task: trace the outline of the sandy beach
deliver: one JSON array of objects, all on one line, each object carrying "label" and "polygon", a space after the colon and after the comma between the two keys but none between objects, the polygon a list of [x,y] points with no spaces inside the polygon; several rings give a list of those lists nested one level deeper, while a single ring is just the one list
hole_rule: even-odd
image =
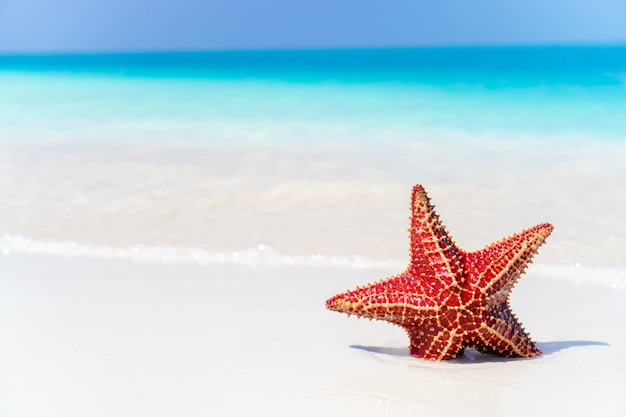
[{"label": "sandy beach", "polygon": [[[623,180],[620,176],[623,146],[607,143],[538,156],[537,146],[515,148],[460,145],[468,157],[442,165],[447,150],[435,144],[406,149],[404,158],[390,147],[383,153],[350,159],[350,151],[319,147],[316,153],[278,147],[237,152],[215,164],[211,148],[197,147],[175,153],[146,148],[136,152],[121,148],[3,147],[3,233],[0,237],[0,414],[11,417],[134,416],[196,416],[214,414],[425,416],[622,415],[626,407],[623,391],[626,384],[626,285],[623,251]],[[403,271],[408,261],[407,214],[411,178],[425,178],[439,214],[460,247],[471,251],[542,220],[555,223],[555,231],[511,294],[512,309],[545,354],[532,360],[508,360],[468,350],[460,359],[439,363],[409,357],[407,334],[388,323],[359,320],[325,310],[325,300],[338,293]],[[228,171],[234,161],[246,162],[244,170]],[[32,167],[31,160],[45,161]]]},{"label": "sandy beach", "polygon": [[[623,257],[623,182],[619,176],[622,147],[608,143],[537,158],[537,149],[517,145],[514,160],[511,149],[463,145],[471,157],[459,160],[455,172],[438,162],[447,152],[437,145],[408,148],[403,159],[393,149],[351,160],[349,150],[306,151],[278,147],[234,152],[219,164],[211,163],[214,150],[200,146],[175,153],[149,148],[138,151],[116,148],[4,147],[4,231],[0,238],[0,392],[0,414],[12,417],[48,416],[197,416],[211,414],[426,416],[476,415],[490,416],[622,414],[626,408],[623,392],[626,381],[626,299]],[[334,294],[401,272],[406,267],[409,178],[426,178],[439,213],[460,246],[472,250],[540,221],[550,220],[557,227],[511,295],[512,309],[545,354],[536,359],[508,360],[471,351],[453,361],[436,363],[409,356],[407,334],[388,323],[359,320],[325,310],[324,301]],[[234,161],[246,161],[246,169],[225,177]],[[481,169],[472,169],[474,158],[482,158]],[[535,175],[527,177],[526,167],[532,165]],[[33,168],[28,160],[46,161]]]},{"label": "sandy beach", "polygon": [[1,256],[0,305],[0,389],[3,393],[0,414],[10,416],[198,416],[207,414],[330,415],[412,416],[471,415],[495,416],[552,415],[584,416],[594,413],[606,416],[620,416],[626,407],[623,390],[626,379],[626,336],[622,329],[626,314],[625,292],[588,280],[575,281],[529,271],[515,288],[510,303],[544,354],[536,359],[504,359],[469,351],[459,359],[438,363],[409,357],[405,332],[386,323],[358,320],[324,310],[324,300],[334,293],[399,272],[393,269],[329,267],[140,262],[130,260],[10,253]]}]

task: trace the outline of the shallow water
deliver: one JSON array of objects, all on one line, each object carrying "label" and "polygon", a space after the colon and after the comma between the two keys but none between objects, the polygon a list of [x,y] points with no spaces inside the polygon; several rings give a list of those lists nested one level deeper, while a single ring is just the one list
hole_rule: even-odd
[{"label": "shallow water", "polygon": [[225,262],[333,264],[350,265],[403,265],[406,259],[409,193],[413,184],[423,183],[458,246],[471,250],[540,222],[552,222],[556,229],[536,260],[548,269],[594,271],[597,276],[624,276],[626,237],[626,169],[626,116],[624,48],[478,48],[372,51],[309,51],[209,54],[0,57],[0,211],[0,245],[7,250]]}]

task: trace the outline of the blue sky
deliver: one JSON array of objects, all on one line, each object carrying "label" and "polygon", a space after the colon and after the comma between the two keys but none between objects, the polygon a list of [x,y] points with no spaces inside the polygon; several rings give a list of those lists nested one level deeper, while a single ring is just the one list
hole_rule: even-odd
[{"label": "blue sky", "polygon": [[626,42],[626,0],[536,0],[514,1],[491,0],[172,0],[0,0],[0,52],[105,51],[239,49],[442,45]]}]

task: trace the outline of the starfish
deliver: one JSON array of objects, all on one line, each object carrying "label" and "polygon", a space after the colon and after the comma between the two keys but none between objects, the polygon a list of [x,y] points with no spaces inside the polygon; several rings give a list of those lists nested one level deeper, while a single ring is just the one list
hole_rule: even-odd
[{"label": "starfish", "polygon": [[412,195],[410,238],[410,262],[406,272],[335,296],[325,302],[328,309],[367,318],[387,321],[406,329],[410,340],[410,354],[424,359],[447,360],[461,355],[466,347],[473,347],[480,352],[510,357],[534,357],[541,353],[512,312],[509,303],[509,294],[533,256],[554,227],[547,223],[540,224],[473,252],[466,252],[458,248],[439,219],[423,187],[415,185]]}]

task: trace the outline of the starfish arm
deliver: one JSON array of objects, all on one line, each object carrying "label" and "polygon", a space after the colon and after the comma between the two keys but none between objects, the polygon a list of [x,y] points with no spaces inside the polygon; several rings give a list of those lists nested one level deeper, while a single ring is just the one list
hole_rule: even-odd
[{"label": "starfish arm", "polygon": [[359,316],[372,319],[385,320],[403,327],[414,324],[416,317],[426,318],[434,316],[438,310],[435,300],[423,293],[412,278],[405,274],[401,274],[363,287],[358,287],[354,290],[339,294],[326,301],[326,307],[331,310]]},{"label": "starfish arm", "polygon": [[465,260],[465,268],[467,272],[468,286],[472,288],[479,288],[488,298],[495,296],[500,301],[504,301],[516,282],[524,271],[539,247],[549,235],[553,229],[552,225],[544,223],[525,230],[488,246],[481,250],[467,254]]},{"label": "starfish arm", "polygon": [[422,282],[426,289],[430,288],[436,292],[442,288],[458,284],[458,278],[462,276],[462,262],[463,252],[458,249],[439,219],[422,185],[416,185],[413,189],[411,210],[410,245],[411,262],[408,269]]},{"label": "starfish arm", "polygon": [[480,327],[468,335],[469,345],[474,346],[479,352],[496,354],[508,357],[533,357],[541,354],[541,350],[537,349],[535,344],[512,312],[507,304],[492,308],[488,316],[483,321]]}]

